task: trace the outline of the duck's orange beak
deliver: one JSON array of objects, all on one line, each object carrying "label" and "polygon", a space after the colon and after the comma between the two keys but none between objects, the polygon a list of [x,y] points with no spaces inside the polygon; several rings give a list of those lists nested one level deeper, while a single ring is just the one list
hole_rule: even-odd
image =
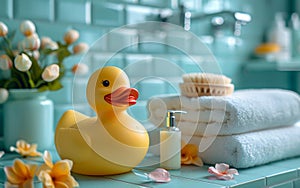
[{"label": "duck's orange beak", "polygon": [[136,100],[137,100],[139,94],[137,90],[135,88],[131,88],[121,87],[119,88],[110,94],[108,94],[104,96],[104,100],[110,104],[116,106],[130,106],[136,104]]}]

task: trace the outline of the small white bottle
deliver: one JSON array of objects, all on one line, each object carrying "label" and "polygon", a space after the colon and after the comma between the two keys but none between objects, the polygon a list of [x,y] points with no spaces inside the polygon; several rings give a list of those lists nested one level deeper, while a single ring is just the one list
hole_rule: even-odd
[{"label": "small white bottle", "polygon": [[300,19],[298,14],[297,13],[293,13],[291,16],[291,21],[292,37],[292,56],[295,57],[299,57],[300,55]]},{"label": "small white bottle", "polygon": [[176,128],[175,121],[175,113],[187,113],[183,111],[168,111],[167,114],[166,124],[166,128],[160,131],[160,167],[170,170],[180,169],[181,167],[181,132],[177,126]]},{"label": "small white bottle", "polygon": [[275,16],[275,24],[270,33],[269,32],[269,37],[268,41],[271,42],[278,44],[281,47],[280,52],[275,55],[277,61],[280,62],[287,62],[291,60],[291,32],[289,28],[287,27],[286,26],[284,18],[282,13],[277,13]]}]

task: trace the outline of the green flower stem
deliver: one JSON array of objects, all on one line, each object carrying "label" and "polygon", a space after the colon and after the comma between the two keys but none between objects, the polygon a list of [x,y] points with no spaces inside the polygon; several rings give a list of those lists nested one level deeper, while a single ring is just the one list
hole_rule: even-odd
[{"label": "green flower stem", "polygon": [[28,71],[26,71],[27,75],[29,79],[29,84],[31,88],[35,88],[35,84],[33,80],[32,81],[31,73]]},{"label": "green flower stem", "polygon": [[11,57],[13,60],[14,55],[12,49],[12,45],[10,41],[7,37],[6,35],[4,38],[3,36],[3,38],[7,45],[7,48],[5,49],[9,57]]},{"label": "green flower stem", "polygon": [[29,88],[28,84],[25,77],[24,78],[24,74],[20,74],[23,84],[24,82],[25,88]]},{"label": "green flower stem", "polygon": [[44,80],[39,80],[35,86],[37,88],[43,84],[46,83]]},{"label": "green flower stem", "polygon": [[20,81],[15,78],[12,78],[12,79],[6,82],[3,87],[7,89],[8,89],[9,85],[14,82],[18,85],[19,88],[22,88],[22,86],[20,82],[18,82]]}]

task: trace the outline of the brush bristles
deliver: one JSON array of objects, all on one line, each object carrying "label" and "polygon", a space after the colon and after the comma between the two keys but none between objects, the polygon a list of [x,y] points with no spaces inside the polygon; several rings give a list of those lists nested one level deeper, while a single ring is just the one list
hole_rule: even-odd
[{"label": "brush bristles", "polygon": [[231,79],[223,75],[221,75],[210,73],[190,73],[188,74],[184,74],[182,77],[184,82],[187,83],[191,83],[214,84],[229,84],[231,83]]}]

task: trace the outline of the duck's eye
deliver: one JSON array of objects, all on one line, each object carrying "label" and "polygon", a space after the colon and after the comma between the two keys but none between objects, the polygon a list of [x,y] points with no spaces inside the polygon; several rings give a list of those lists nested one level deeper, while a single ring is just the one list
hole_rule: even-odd
[{"label": "duck's eye", "polygon": [[110,82],[108,80],[104,80],[103,82],[102,80],[102,84],[104,87],[108,87],[110,84]]}]

